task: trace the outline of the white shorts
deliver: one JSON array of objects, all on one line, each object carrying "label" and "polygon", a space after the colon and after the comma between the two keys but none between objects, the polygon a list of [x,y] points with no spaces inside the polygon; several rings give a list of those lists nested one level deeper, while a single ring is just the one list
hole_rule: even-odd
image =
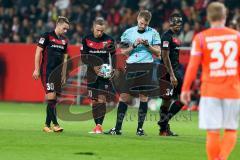
[{"label": "white shorts", "polygon": [[229,129],[234,130],[238,129],[240,113],[240,99],[221,99],[210,97],[201,97],[200,101],[199,120],[199,128],[204,129],[210,130],[219,129]]}]

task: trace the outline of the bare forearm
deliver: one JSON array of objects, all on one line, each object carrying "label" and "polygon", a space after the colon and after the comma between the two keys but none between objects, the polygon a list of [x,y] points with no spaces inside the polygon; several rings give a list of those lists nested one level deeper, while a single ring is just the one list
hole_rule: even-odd
[{"label": "bare forearm", "polygon": [[170,57],[169,59],[168,53],[164,53],[163,56],[163,61],[167,69],[169,74],[172,76],[174,75],[174,74],[170,60]]},{"label": "bare forearm", "polygon": [[66,54],[64,54],[64,58],[62,72],[62,76],[65,77],[66,77],[67,65],[67,61],[68,55]]},{"label": "bare forearm", "polygon": [[121,53],[125,55],[129,55],[130,53],[134,48],[131,46],[127,48],[121,48]]},{"label": "bare forearm", "polygon": [[155,46],[157,45],[153,46],[150,45],[148,48],[150,52],[154,54],[158,57],[160,56],[160,46]]},{"label": "bare forearm", "polygon": [[41,48],[39,47],[37,47],[35,55],[35,70],[39,70],[40,68],[40,64],[41,52]]}]

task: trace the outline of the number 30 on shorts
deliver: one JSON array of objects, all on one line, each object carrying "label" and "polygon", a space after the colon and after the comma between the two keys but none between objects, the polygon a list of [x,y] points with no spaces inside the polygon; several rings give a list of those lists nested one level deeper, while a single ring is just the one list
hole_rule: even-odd
[{"label": "number 30 on shorts", "polygon": [[47,90],[50,91],[54,90],[54,83],[47,83],[46,86],[47,86]]}]

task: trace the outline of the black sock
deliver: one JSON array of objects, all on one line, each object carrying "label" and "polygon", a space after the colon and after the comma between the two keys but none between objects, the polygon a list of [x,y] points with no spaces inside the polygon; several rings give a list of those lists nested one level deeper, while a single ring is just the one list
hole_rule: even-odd
[{"label": "black sock", "polygon": [[106,103],[101,103],[101,108],[100,106],[101,110],[101,116],[99,118],[99,124],[102,125],[105,117],[106,111]]},{"label": "black sock", "polygon": [[180,101],[176,101],[170,106],[169,113],[169,120],[180,111],[183,106],[183,105]]},{"label": "black sock", "polygon": [[102,123],[103,123],[106,112],[106,104],[104,103],[99,103],[92,106],[92,112],[94,120],[96,125],[98,124],[102,125]]},{"label": "black sock", "polygon": [[140,102],[140,104],[138,112],[138,129],[143,127],[144,122],[147,114],[148,106],[148,102]]},{"label": "black sock", "polygon": [[118,105],[117,115],[117,119],[116,124],[115,126],[116,130],[121,130],[123,121],[127,110],[128,106],[127,104],[121,101],[120,101]]},{"label": "black sock", "polygon": [[159,120],[158,124],[160,127],[160,131],[166,131],[167,130],[167,126],[169,121],[168,113],[169,107],[167,106],[161,105],[159,115],[160,113],[160,122]]},{"label": "black sock", "polygon": [[51,115],[51,111],[49,103],[48,102],[46,109],[46,122],[45,123],[47,127],[50,127],[51,123],[51,118],[52,120]]},{"label": "black sock", "polygon": [[[57,101],[55,100],[48,100],[47,111],[46,125],[49,125],[50,126],[51,121],[52,121],[54,125],[58,125],[56,111],[56,105]],[[50,124],[49,122],[50,120]]]}]

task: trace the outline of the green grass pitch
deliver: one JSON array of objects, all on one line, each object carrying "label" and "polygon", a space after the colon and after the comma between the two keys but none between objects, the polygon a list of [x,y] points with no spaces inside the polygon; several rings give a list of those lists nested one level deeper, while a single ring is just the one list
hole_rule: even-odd
[{"label": "green grass pitch", "polygon": [[[0,160],[54,160],[52,159],[60,160],[206,160],[205,147],[205,132],[198,130],[197,113],[181,112],[171,123],[171,128],[181,136],[177,137],[159,137],[157,124],[158,112],[148,112],[148,118],[144,125],[144,129],[148,135],[143,137],[139,137],[135,135],[137,123],[137,109],[129,109],[127,118],[124,122],[123,127],[123,136],[96,135],[88,134],[94,125],[93,120],[77,122],[59,121],[65,130],[62,134],[53,133],[47,134],[42,132],[42,129],[45,117],[45,104],[10,103],[0,103]],[[116,109],[107,114],[103,127],[107,130],[114,126],[116,117]],[[235,149],[229,159],[234,160],[240,159],[240,142],[238,138],[238,143]],[[73,106],[73,112],[80,113],[91,109],[88,107]]]}]

